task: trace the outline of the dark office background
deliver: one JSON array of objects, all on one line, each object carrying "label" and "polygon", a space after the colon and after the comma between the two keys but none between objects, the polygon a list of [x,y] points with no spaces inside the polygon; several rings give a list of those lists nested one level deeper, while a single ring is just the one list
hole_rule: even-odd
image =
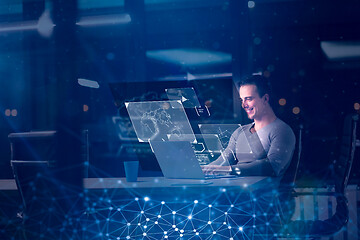
[{"label": "dark office background", "polygon": [[[360,94],[360,3],[356,0],[336,1],[314,0],[260,0],[256,1],[226,0],[76,0],[71,1],[51,0],[6,0],[0,2],[0,110],[1,114],[0,153],[1,178],[11,178],[9,133],[36,130],[51,130],[59,126],[59,122],[78,130],[89,129],[90,151],[90,167],[97,176],[123,176],[122,161],[149,155],[148,149],[131,140],[131,128],[127,133],[121,132],[117,116],[123,117],[123,100],[151,100],[164,98],[164,88],[190,86],[195,88],[201,104],[210,108],[211,116],[198,117],[189,110],[189,117],[194,125],[201,122],[212,123],[248,123],[240,107],[234,84],[246,74],[261,73],[272,82],[274,107],[279,117],[290,124],[297,133],[300,124],[304,125],[303,151],[299,177],[308,183],[327,175],[337,157],[336,148],[341,132],[343,118],[347,113],[359,112]],[[100,85],[97,89],[78,84],[79,79],[95,81]],[[351,181],[358,181],[360,172],[356,166]],[[359,152],[355,159],[355,165],[359,165]],[[127,121],[122,126],[131,127]]]}]

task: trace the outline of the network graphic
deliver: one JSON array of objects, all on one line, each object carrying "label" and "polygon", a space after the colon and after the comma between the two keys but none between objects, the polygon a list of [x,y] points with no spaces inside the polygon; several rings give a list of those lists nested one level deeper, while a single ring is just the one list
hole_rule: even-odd
[{"label": "network graphic", "polygon": [[[151,140],[159,141],[180,140],[193,142],[195,141],[195,137],[181,101],[148,101],[146,102],[129,102],[125,103],[128,112],[139,142],[147,142]],[[170,135],[172,139],[168,139]]]},{"label": "network graphic", "polygon": [[[0,233],[1,239],[92,240],[126,240],[130,239],[159,240],[174,239],[178,240],[193,239],[209,240],[222,239],[238,239],[242,240],[271,239],[281,238],[282,231],[287,226],[280,223],[277,208],[277,192],[272,189],[252,191],[245,185],[231,188],[219,187],[179,187],[164,191],[151,189],[147,191],[138,191],[134,188],[90,188],[78,189],[44,176],[37,177],[30,183],[26,210],[21,203],[14,201],[7,201],[8,209],[18,208],[18,215],[10,215],[1,210],[0,221],[1,226]],[[319,211],[318,219],[327,218],[329,209],[335,212],[334,199],[319,195],[315,200],[314,196],[301,198],[296,204],[294,219],[301,219],[307,216],[314,216],[314,210]],[[351,220],[346,231],[347,239],[357,239],[357,228]],[[356,194],[350,199],[349,212],[356,211]],[[55,184],[58,188],[51,191],[44,187],[44,182]],[[332,208],[317,209],[319,203],[331,204]],[[107,179],[97,178],[97,184],[101,185]],[[123,182],[119,179],[117,185],[122,186]],[[284,202],[280,204],[288,206],[289,202]],[[58,191],[65,194],[51,194]]]},{"label": "network graphic", "polygon": [[121,197],[116,197],[117,193],[113,191],[104,191],[101,197],[97,196],[97,201],[91,203],[88,209],[88,224],[87,229],[90,231],[92,236],[96,236],[101,239],[134,239],[256,239],[266,236],[274,237],[279,228],[279,219],[272,200],[261,198],[257,198],[247,191],[232,191],[228,192],[225,188],[214,189],[213,194],[196,198],[179,194],[173,198],[166,196],[156,196],[152,197],[140,195],[136,195],[128,198]]}]

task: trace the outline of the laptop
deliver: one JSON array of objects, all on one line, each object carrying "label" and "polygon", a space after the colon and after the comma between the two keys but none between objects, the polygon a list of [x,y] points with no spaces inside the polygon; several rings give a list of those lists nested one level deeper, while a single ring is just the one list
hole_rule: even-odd
[{"label": "laptop", "polygon": [[227,170],[224,170],[224,166],[218,171],[214,171],[213,174],[205,175],[201,167],[200,166],[199,161],[192,146],[190,142],[186,141],[150,141],[151,148],[155,155],[158,162],[163,173],[164,177],[168,178],[187,179],[205,179],[227,177],[235,177],[234,175],[230,175],[231,171],[230,165]]}]

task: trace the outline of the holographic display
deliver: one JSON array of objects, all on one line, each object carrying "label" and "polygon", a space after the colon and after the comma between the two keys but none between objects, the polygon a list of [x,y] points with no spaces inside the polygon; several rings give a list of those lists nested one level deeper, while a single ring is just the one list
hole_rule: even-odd
[{"label": "holographic display", "polygon": [[193,108],[197,107],[200,108],[201,106],[199,102],[198,98],[193,87],[189,88],[173,88],[165,89],[167,95],[170,100],[180,100],[183,104],[184,108]]},{"label": "holographic display", "polygon": [[208,134],[217,134],[222,145],[224,149],[227,147],[231,136],[235,131],[237,129],[242,126],[239,124],[198,124],[200,131],[203,135]]},{"label": "holographic display", "polygon": [[126,102],[125,105],[129,115],[137,136],[139,142],[160,141],[170,141],[169,136],[171,136],[171,141],[184,141],[195,142],[196,140],[190,124],[181,101],[148,101],[144,102]]}]

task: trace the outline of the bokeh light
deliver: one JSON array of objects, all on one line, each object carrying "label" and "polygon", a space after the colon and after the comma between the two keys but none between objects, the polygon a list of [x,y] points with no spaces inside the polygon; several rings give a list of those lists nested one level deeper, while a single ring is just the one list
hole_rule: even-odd
[{"label": "bokeh light", "polygon": [[294,107],[292,110],[293,113],[297,115],[298,114],[300,113],[300,108],[298,107]]},{"label": "bokeh light", "polygon": [[287,102],[285,98],[281,98],[280,100],[279,98],[279,105],[281,106],[285,106]]},{"label": "bokeh light", "polygon": [[360,103],[356,103],[358,102],[354,103],[354,109],[358,111],[359,109],[360,111]]},{"label": "bokeh light", "polygon": [[13,117],[17,116],[18,112],[17,113],[17,109],[13,109],[12,111],[11,109],[11,116],[15,116]]}]

